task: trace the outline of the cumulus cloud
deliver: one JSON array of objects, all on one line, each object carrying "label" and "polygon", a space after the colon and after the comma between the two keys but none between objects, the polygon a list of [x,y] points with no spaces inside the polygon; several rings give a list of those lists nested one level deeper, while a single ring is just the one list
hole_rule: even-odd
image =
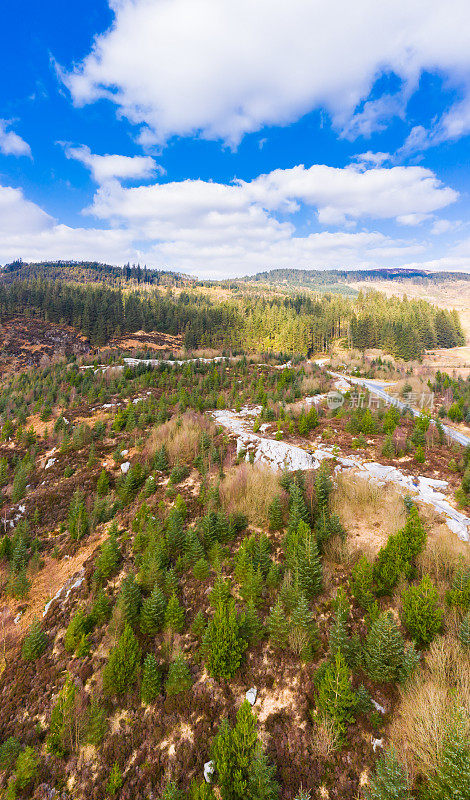
[{"label": "cumulus cloud", "polygon": [[345,267],[394,265],[426,253],[422,242],[386,235],[379,230],[316,230],[305,234],[305,223],[310,220],[315,226],[343,227],[366,220],[386,220],[408,226],[416,225],[456,199],[457,193],[440,183],[432,172],[421,167],[364,168],[357,165],[341,169],[316,164],[309,168],[300,165],[291,169],[277,170],[248,181],[238,180],[228,184],[199,180],[190,180],[134,186],[124,186],[108,168],[96,174],[101,180],[87,214],[96,221],[88,228],[61,225],[16,189],[0,187],[0,260],[51,258],[92,258],[117,263],[139,260],[151,266],[177,269],[203,276],[220,277],[239,275],[274,267]]},{"label": "cumulus cloud", "polygon": [[237,181],[232,184],[223,184],[211,181],[189,180],[126,188],[117,182],[101,187],[96,194],[89,212],[100,218],[115,222],[124,221],[138,226],[148,235],[155,235],[173,225],[177,228],[188,226],[195,228],[209,224],[216,226],[234,216],[239,222],[240,216],[260,220],[262,224],[279,225],[271,214],[278,211],[293,214],[303,206],[314,209],[320,223],[327,226],[340,225],[363,218],[394,219],[405,225],[418,224],[434,212],[454,202],[459,197],[456,191],[443,185],[430,170],[420,167],[404,167],[361,169],[352,166],[341,169],[318,164],[308,168],[300,165],[290,169],[278,169],[249,181]]},{"label": "cumulus cloud", "polygon": [[154,159],[149,156],[126,156],[115,154],[99,155],[93,154],[87,146],[75,146],[65,145],[65,153],[68,158],[77,160],[90,170],[95,181],[100,184],[113,179],[144,179],[150,177],[158,168]]},{"label": "cumulus cloud", "polygon": [[[96,37],[90,54],[70,72],[62,74],[77,105],[107,98],[133,123],[142,125],[141,142],[163,142],[173,135],[199,135],[211,139],[222,139],[236,146],[243,135],[269,125],[286,125],[315,108],[327,109],[336,128],[350,138],[383,128],[392,116],[403,115],[407,101],[417,87],[423,71],[439,74],[466,99],[451,109],[441,122],[442,136],[457,136],[469,125],[470,69],[470,31],[467,0],[426,0],[410,0],[406,3],[379,3],[375,0],[358,0],[353,4],[338,0],[292,0],[288,3],[274,3],[270,0],[120,0],[109,0],[115,18],[108,31]],[[387,87],[378,97],[370,93],[379,76],[396,76],[396,92]]]},{"label": "cumulus cloud", "polygon": [[13,131],[9,130],[11,123],[9,120],[0,119],[0,152],[5,155],[22,156],[26,156],[31,157],[31,150],[29,144]]}]

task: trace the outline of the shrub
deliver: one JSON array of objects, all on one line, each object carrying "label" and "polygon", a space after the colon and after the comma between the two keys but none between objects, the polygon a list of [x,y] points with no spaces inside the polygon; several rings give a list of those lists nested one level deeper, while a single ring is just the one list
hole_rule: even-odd
[{"label": "shrub", "polygon": [[106,787],[107,794],[114,797],[121,788],[123,784],[123,777],[122,772],[117,762],[115,762],[112,767]]},{"label": "shrub", "polygon": [[16,762],[16,769],[14,778],[11,785],[14,792],[13,797],[16,797],[16,791],[24,792],[26,789],[30,790],[36,779],[39,766],[39,759],[37,753],[32,747],[28,746],[18,756]]},{"label": "shrub", "polygon": [[47,645],[47,638],[40,625],[39,621],[35,618],[23,643],[21,653],[24,660],[29,661],[36,660],[44,651]]},{"label": "shrub", "polygon": [[103,672],[103,687],[106,693],[110,695],[121,695],[126,693],[137,680],[140,669],[140,663],[141,655],[139,646],[130,626],[127,623],[123,632],[116,646],[111,650],[108,661]]},{"label": "shrub", "polygon": [[419,585],[411,586],[404,590],[402,597],[403,606],[402,613],[402,621],[412,638],[421,646],[427,646],[442,628],[443,610],[440,605],[438,592],[428,576],[424,576]]}]

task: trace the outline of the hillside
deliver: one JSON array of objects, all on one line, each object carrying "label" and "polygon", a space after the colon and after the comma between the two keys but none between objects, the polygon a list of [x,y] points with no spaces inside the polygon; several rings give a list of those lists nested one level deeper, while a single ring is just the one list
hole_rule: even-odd
[{"label": "hillside", "polygon": [[[416,361],[376,356],[348,347],[348,336],[372,336],[389,312],[429,333],[445,322],[456,336],[458,319],[421,301],[387,300],[381,295],[315,300],[284,295],[268,300],[180,292],[172,296],[135,289],[77,285],[74,280],[53,284],[55,303],[34,278],[0,287],[3,372],[0,377],[0,504],[3,529],[0,544],[2,702],[0,706],[0,791],[6,799],[136,800],[371,800],[385,775],[396,797],[420,798],[444,780],[465,795],[470,699],[467,680],[470,663],[470,448],[457,443],[470,434],[470,381],[431,371]],[[186,350],[188,317],[178,333],[180,314],[208,314],[212,337],[222,334],[229,312],[239,319],[248,307],[252,315],[235,352]],[[113,297],[124,299],[122,329],[102,343],[85,339],[79,307],[102,309]],[[295,320],[339,324],[315,360],[297,350]],[[147,303],[174,332],[128,325],[127,297]],[[291,333],[289,360],[277,352],[280,322]],[[449,773],[449,753],[457,754],[459,770]],[[365,318],[372,326],[353,330]]]}]

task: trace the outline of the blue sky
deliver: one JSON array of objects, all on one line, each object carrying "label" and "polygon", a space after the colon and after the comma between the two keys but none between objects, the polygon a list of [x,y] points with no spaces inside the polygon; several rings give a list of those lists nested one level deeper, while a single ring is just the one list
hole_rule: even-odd
[{"label": "blue sky", "polygon": [[470,83],[470,31],[467,2],[427,0],[425,16],[421,0],[399,2],[292,0],[287,4],[261,0],[129,0],[32,3],[27,1],[1,9],[0,43],[0,264],[11,260],[92,259],[121,264],[129,260],[210,277],[241,275],[275,267],[338,268],[420,265],[430,269],[470,270],[469,185]]}]

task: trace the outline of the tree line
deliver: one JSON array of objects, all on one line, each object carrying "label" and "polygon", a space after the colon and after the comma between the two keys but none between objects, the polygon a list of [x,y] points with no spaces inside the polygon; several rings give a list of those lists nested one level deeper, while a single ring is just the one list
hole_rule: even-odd
[{"label": "tree line", "polygon": [[52,322],[72,325],[86,335],[95,346],[103,346],[112,338],[128,332],[156,330],[174,335],[183,333],[185,345],[188,349],[203,347],[270,351],[307,355],[313,352],[328,350],[333,340],[345,337],[349,345],[361,349],[377,347],[408,360],[420,357],[428,347],[454,347],[465,343],[457,313],[441,310],[422,300],[387,298],[378,292],[362,293],[354,300],[335,294],[326,294],[319,299],[307,294],[266,296],[262,294],[236,295],[224,301],[212,300],[206,292],[184,289],[177,297],[170,290],[149,286],[110,287],[103,283],[83,284],[71,281],[32,278],[0,284],[0,320],[20,314],[39,317]]}]

